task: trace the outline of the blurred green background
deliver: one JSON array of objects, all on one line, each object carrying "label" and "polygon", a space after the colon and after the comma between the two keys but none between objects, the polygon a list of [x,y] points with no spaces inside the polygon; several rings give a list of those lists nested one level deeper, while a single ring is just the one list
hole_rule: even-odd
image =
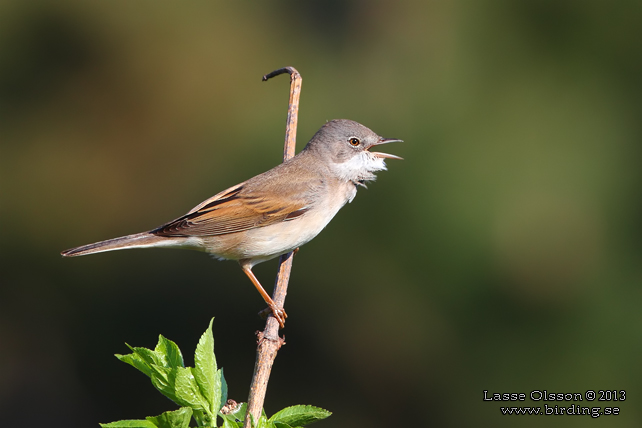
[{"label": "blurred green background", "polygon": [[[62,249],[157,227],[221,190],[280,163],[289,80],[283,76],[264,84],[261,75],[290,64],[303,74],[298,149],[326,120],[350,117],[384,136],[406,140],[387,149],[407,160],[388,162],[389,170],[338,214],[326,230],[296,256],[287,303],[286,342],[276,361],[265,406],[269,414],[291,404],[313,404],[335,412],[322,426],[357,427],[426,426],[482,426],[637,427],[641,425],[642,283],[642,171],[642,3],[562,0],[392,1],[87,2],[0,2],[0,283],[0,425],[4,427],[76,427],[159,414],[174,407],[141,374],[112,357],[128,351],[124,343],[153,348],[159,333],[178,342],[190,364],[198,338],[213,315],[218,364],[224,367],[231,398],[245,402],[255,359],[255,331],[264,326],[256,314],[265,304],[234,262],[217,262],[198,252],[159,250],[116,252],[68,260],[58,256]],[[627,390],[627,401],[577,404],[621,407],[619,416],[501,416],[499,403],[483,402],[483,391],[527,393],[534,390],[579,393],[589,390]],[[256,267],[257,276],[270,288],[276,265],[274,261]],[[526,401],[521,405],[561,404]]]}]

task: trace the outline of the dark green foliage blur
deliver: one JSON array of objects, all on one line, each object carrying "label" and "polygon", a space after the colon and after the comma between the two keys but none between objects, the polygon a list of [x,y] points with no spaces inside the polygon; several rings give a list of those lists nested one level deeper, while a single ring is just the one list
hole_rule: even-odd
[{"label": "dark green foliage blur", "polygon": [[[123,342],[151,348],[160,334],[182,344],[197,343],[203,327],[214,315],[218,365],[224,368],[231,399],[246,401],[255,357],[255,332],[265,325],[256,314],[265,304],[235,262],[218,262],[201,253],[162,249],[123,251],[62,260],[60,250],[153,228],[184,213],[203,200],[280,162],[287,104],[287,77],[261,82],[261,75],[284,66],[295,66],[303,76],[298,148],[327,120],[344,117],[360,122],[386,137],[404,139],[385,150],[401,156],[331,222],[328,228],[296,255],[287,302],[286,343],[275,362],[265,407],[268,414],[295,403],[310,403],[332,410],[333,417],[317,426],[380,428],[413,420],[415,426],[633,427],[642,425],[642,167],[642,5],[638,0],[606,2],[562,0],[372,1],[88,2],[67,0],[56,2],[0,2],[0,423],[1,427],[94,427],[100,422],[159,415],[172,405],[112,354],[129,352]],[[584,393],[588,390],[626,390],[626,401],[590,402],[524,401],[512,406],[619,406],[618,416],[501,416],[500,402],[483,401],[484,389],[491,393]],[[277,263],[268,261],[254,271],[269,289]]]}]

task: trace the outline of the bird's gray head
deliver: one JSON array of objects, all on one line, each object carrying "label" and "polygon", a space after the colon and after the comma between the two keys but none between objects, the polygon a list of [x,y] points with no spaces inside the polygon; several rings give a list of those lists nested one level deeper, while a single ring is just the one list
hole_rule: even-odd
[{"label": "bird's gray head", "polygon": [[394,142],[401,142],[402,140],[383,138],[365,126],[350,120],[340,119],[330,121],[323,125],[306,146],[304,150],[311,151],[321,158],[340,179],[360,184],[375,179],[374,172],[387,169],[383,159],[403,159],[397,156],[385,153],[368,151],[374,146]]}]

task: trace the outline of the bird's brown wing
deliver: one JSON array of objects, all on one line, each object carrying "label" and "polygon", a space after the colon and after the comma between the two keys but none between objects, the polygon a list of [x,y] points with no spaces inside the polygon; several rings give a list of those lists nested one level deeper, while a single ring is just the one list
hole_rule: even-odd
[{"label": "bird's brown wing", "polygon": [[[275,197],[268,197],[266,192],[243,192],[247,181],[223,191],[198,205],[187,214],[160,227],[151,231],[155,235],[168,237],[175,236],[211,236],[229,234],[293,219],[305,213],[308,209],[304,200],[299,198]],[[273,191],[268,193],[274,195]]]}]

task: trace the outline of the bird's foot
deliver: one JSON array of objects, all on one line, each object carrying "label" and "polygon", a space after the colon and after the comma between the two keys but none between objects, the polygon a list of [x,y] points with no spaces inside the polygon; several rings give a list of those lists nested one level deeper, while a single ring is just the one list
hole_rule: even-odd
[{"label": "bird's foot", "polygon": [[288,317],[287,314],[283,308],[279,308],[275,305],[269,305],[269,307],[259,312],[260,316],[265,319],[270,313],[276,318],[279,323],[281,328],[285,327],[284,326],[285,320]]}]

